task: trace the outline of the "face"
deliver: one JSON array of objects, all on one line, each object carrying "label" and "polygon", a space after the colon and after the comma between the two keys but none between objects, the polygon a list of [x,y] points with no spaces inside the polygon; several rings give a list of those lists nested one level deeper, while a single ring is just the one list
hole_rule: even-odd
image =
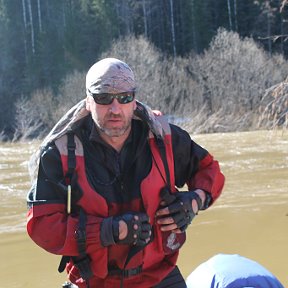
[{"label": "face", "polygon": [[87,96],[86,101],[86,109],[91,112],[92,118],[99,129],[104,134],[109,137],[115,137],[128,136],[131,128],[131,123],[134,111],[136,108],[136,103],[135,98],[132,102],[125,104],[120,104],[117,99],[113,99],[112,103],[108,105],[97,104],[94,100],[92,96]]}]

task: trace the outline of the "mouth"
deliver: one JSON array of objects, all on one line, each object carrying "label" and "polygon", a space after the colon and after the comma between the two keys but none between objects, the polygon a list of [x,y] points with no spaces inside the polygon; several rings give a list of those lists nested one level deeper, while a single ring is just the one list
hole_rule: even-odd
[{"label": "mouth", "polygon": [[123,117],[121,116],[123,115],[110,113],[106,116],[107,120],[112,121],[118,121],[122,120]]},{"label": "mouth", "polygon": [[122,122],[122,119],[120,118],[111,118],[106,120],[109,122]]},{"label": "mouth", "polygon": [[106,123],[109,125],[114,126],[119,126],[123,124],[123,120],[120,118],[109,118]]}]

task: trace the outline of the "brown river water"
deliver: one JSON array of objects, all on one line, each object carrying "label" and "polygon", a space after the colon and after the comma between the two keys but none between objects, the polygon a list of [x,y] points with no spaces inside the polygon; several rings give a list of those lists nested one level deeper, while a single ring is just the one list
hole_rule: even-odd
[{"label": "brown river water", "polygon": [[[226,183],[223,193],[216,203],[209,210],[200,212],[188,229],[188,240],[181,252],[178,264],[185,277],[201,263],[210,257],[218,253],[235,253],[257,261],[272,272],[288,288],[288,132],[275,132],[260,131],[256,132],[197,135],[191,138],[210,151],[219,162],[226,177]],[[44,251],[31,241],[25,231],[26,213],[26,195],[30,185],[27,169],[28,159],[39,143],[0,144],[0,195],[1,199],[0,214],[0,288],[60,288],[66,279],[66,275],[57,273],[57,269],[60,257]]]}]

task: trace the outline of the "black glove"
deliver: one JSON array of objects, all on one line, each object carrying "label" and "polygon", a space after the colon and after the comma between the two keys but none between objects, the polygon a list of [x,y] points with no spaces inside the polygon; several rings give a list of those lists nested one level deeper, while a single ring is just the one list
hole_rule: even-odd
[{"label": "black glove", "polygon": [[161,199],[165,202],[165,206],[167,206],[169,211],[169,216],[167,217],[172,217],[178,229],[180,229],[182,232],[186,230],[188,226],[192,221],[196,214],[194,212],[192,208],[192,200],[195,199],[198,206],[198,210],[201,208],[202,204],[201,198],[197,193],[193,191],[181,192],[171,193],[165,186],[160,193]]},{"label": "black glove", "polygon": [[[117,244],[130,244],[138,246],[145,246],[149,242],[151,235],[151,230],[152,228],[149,222],[149,218],[147,214],[143,213],[127,213],[117,217],[113,217],[113,233],[114,239]],[[122,220],[126,223],[128,231],[126,238],[119,240],[119,221]]]}]

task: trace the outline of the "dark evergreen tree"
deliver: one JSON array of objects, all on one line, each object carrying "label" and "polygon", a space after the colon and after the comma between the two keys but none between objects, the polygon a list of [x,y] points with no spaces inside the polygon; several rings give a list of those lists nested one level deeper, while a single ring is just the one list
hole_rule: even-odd
[{"label": "dark evergreen tree", "polygon": [[14,103],[21,97],[29,98],[37,89],[49,88],[56,95],[63,79],[74,70],[82,71],[86,69],[100,57],[101,53],[108,50],[114,41],[130,35],[139,36],[143,35],[166,55],[177,56],[185,56],[191,53],[201,53],[207,48],[220,27],[238,32],[241,37],[252,37],[272,54],[276,52],[288,56],[288,21],[286,0],[189,0],[46,0],[0,0],[0,105],[2,113],[0,115],[0,133],[6,127],[13,128]]}]

